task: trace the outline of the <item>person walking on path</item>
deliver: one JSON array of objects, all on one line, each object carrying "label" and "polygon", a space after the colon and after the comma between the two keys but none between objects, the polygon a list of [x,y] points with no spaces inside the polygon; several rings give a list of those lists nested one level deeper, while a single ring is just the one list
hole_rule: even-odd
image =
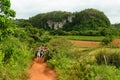
[{"label": "person walking on path", "polygon": [[48,49],[46,46],[42,45],[40,46],[39,46],[35,54],[36,59],[37,57],[38,62],[40,62],[45,54],[45,53]]}]

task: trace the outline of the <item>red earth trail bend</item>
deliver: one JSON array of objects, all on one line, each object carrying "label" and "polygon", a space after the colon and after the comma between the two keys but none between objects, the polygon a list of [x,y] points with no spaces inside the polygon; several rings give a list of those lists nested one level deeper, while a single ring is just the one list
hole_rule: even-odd
[{"label": "red earth trail bend", "polygon": [[40,64],[37,59],[34,59],[33,63],[30,69],[29,70],[29,76],[30,76],[28,80],[56,80],[56,74],[54,70],[46,66],[48,65],[45,63],[43,58],[41,58],[40,62],[41,60]]}]

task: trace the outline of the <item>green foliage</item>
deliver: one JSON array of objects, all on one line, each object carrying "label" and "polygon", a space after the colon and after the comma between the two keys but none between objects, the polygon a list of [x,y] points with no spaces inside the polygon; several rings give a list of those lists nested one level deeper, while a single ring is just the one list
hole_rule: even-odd
[{"label": "green foliage", "polygon": [[[47,62],[49,66],[55,69],[57,74],[58,74],[58,80],[118,80],[120,79],[119,74],[120,70],[115,67],[118,67],[119,65],[119,52],[115,52],[111,53],[111,51],[107,53],[109,54],[107,55],[105,54],[106,60],[107,60],[107,64],[106,66],[102,65],[98,65],[97,62],[98,62],[98,57],[97,59],[95,54],[91,55],[88,54],[90,50],[95,50],[86,48],[88,49],[77,50],[80,48],[72,47],[71,48],[71,44],[70,44],[63,39],[55,38],[57,39],[50,40],[49,44],[49,48],[50,48],[48,53],[47,56],[49,55],[49,59],[50,58]],[[104,59],[102,54],[102,56],[99,60],[102,61],[103,64],[105,64],[105,63]],[[106,53],[106,51],[102,51],[104,52],[102,53]],[[109,60],[108,62],[108,58],[109,56]],[[112,74],[113,72],[113,76]],[[112,65],[114,66],[111,66]]]},{"label": "green foliage", "polygon": [[[29,63],[31,62],[31,58],[32,54],[31,56],[29,49],[28,51],[28,44],[25,43],[20,41],[19,38],[26,38],[26,32],[22,33],[23,31],[24,30],[20,30],[20,31],[17,29],[15,24],[13,23],[12,18],[15,17],[15,10],[14,12],[11,8],[10,10],[11,3],[10,5],[10,0],[0,0],[0,80],[27,80],[28,77],[27,72],[29,65],[30,67]],[[16,34],[17,32],[14,33],[15,29],[16,30],[20,33],[18,34]],[[12,34],[16,35],[17,38],[16,38],[11,35],[14,35]]]},{"label": "green foliage", "polygon": [[36,28],[34,28],[30,26],[29,26],[25,28],[25,30],[27,33],[29,37],[33,38],[35,42],[38,41],[36,42],[40,41],[40,36],[43,35],[44,31],[44,30]]},{"label": "green foliage", "polygon": [[119,63],[120,59],[120,52],[114,52],[102,50],[102,51],[99,52],[96,56],[97,63],[100,64],[113,65],[119,68],[120,66],[120,61]]},{"label": "green foliage", "polygon": [[[103,28],[109,28],[110,26],[110,22],[109,20],[104,13],[98,10],[94,9],[86,9],[80,12],[71,13],[69,12],[56,11],[40,14],[39,14],[30,18],[29,20],[32,25],[39,28],[48,29],[49,31],[50,27],[48,26],[48,22],[51,22],[51,25],[53,25],[52,21],[53,22],[56,22],[56,24],[59,22],[61,22],[65,20],[66,20],[66,21],[63,26],[63,30],[70,31],[74,30],[73,29],[77,31],[90,30],[97,30],[97,29],[102,27]],[[68,17],[71,17],[71,22],[69,22]]]},{"label": "green foliage", "polygon": [[28,49],[27,45],[22,42],[19,41],[19,39],[13,37],[9,37],[8,39],[3,41],[2,43],[1,41],[0,50],[0,79],[3,80],[25,80],[29,77],[26,76],[28,76],[27,74],[27,70],[30,65],[29,63],[31,62],[31,56],[33,56],[29,53],[31,53]]},{"label": "green foliage", "polygon": [[72,45],[70,42],[63,38],[57,38],[59,39],[54,39],[50,40],[48,46],[50,50],[48,54],[46,56],[47,59],[50,59],[58,54],[64,53],[68,53]]},{"label": "green foliage", "polygon": [[51,30],[49,31],[50,35],[68,35],[67,32],[61,29],[56,29],[58,30]]},{"label": "green foliage", "polygon": [[94,78],[96,75],[94,71],[94,68],[92,67],[94,63],[94,56],[88,56],[84,57],[79,58],[79,60],[74,63],[70,64],[72,65],[69,75],[70,73],[70,77],[69,80],[90,80],[94,79]]},{"label": "green foliage", "polygon": [[2,18],[0,15],[0,40],[4,40],[3,39],[8,37],[9,36],[14,33],[15,26],[11,19],[7,18],[2,16]]},{"label": "green foliage", "polygon": [[68,12],[56,11],[52,11],[54,12],[42,13],[44,14],[39,14],[30,18],[29,19],[30,23],[35,27],[46,29],[50,30],[49,29],[51,28],[48,27],[48,23],[46,22],[50,21],[55,22],[60,22],[65,19],[67,19],[68,16],[72,14]]},{"label": "green foliage", "polygon": [[49,44],[48,48],[49,46],[49,53],[47,53],[46,58],[47,59],[49,59],[47,62],[50,67],[54,68],[57,72],[58,76],[59,74],[58,78],[61,80],[68,80],[69,74],[68,76],[69,68],[70,67],[66,67],[71,63],[71,60],[69,56],[70,56],[69,52],[70,52],[72,46],[70,42],[65,39],[61,38],[57,39],[50,40]]},{"label": "green foliage", "polygon": [[51,39],[51,35],[50,37],[48,32],[44,32],[44,33],[40,38],[40,42],[42,43],[46,43],[50,41]]},{"label": "green foliage", "polygon": [[91,30],[87,30],[85,31],[79,31],[79,35],[90,36],[104,36],[102,35],[101,35],[99,31]]},{"label": "green foliage", "polygon": [[104,38],[104,36],[53,36],[53,38],[65,38],[69,40],[76,40],[89,41],[97,41],[101,42]]},{"label": "green foliage", "polygon": [[113,35],[113,32],[111,28],[99,28],[100,34],[104,36],[111,35]]},{"label": "green foliage", "polygon": [[109,35],[105,36],[105,37],[102,41],[103,46],[104,45],[107,45],[111,44],[111,43],[114,39],[112,35]]},{"label": "green foliage", "polygon": [[24,28],[29,26],[33,27],[32,26],[29,22],[28,20],[24,19],[17,19],[15,20],[16,26],[17,24],[19,28],[20,27]]},{"label": "green foliage", "polygon": [[115,23],[117,24],[112,24],[112,27],[115,28],[120,29],[120,23]]},{"label": "green foliage", "polygon": [[98,10],[94,9],[86,9],[80,12],[75,13],[75,19],[74,17],[73,22],[75,25],[74,29],[78,31],[85,30],[96,30],[101,27],[110,27],[110,22],[108,18],[106,17],[104,13]]},{"label": "green foliage", "polygon": [[[96,59],[94,55],[84,54],[82,51],[82,55],[78,55],[80,56],[77,55],[76,54],[76,52],[74,53],[75,55],[76,56],[77,56],[79,56],[75,58],[77,59],[73,59],[72,57],[73,61],[72,59],[72,64],[68,66],[70,67],[69,71],[69,75],[70,74],[68,79],[66,80],[70,79],[68,80],[118,80],[120,79],[119,74],[120,70],[118,69],[114,66],[106,65],[107,66],[103,65],[100,65],[96,64]],[[113,58],[111,59],[118,62],[120,61],[116,58],[117,59]],[[80,51],[79,54],[81,54]],[[114,52],[113,55],[115,54]],[[105,52],[104,50],[103,52]],[[99,60],[101,60],[100,58]]]},{"label": "green foliage", "polygon": [[[90,9],[86,9],[82,11],[78,12],[71,13],[69,12],[56,11],[45,13],[39,14],[34,16],[30,18],[29,17],[29,21],[34,27],[41,28],[47,30],[52,30],[54,31],[50,31],[50,34],[55,35],[83,35],[90,36],[88,35],[97,36],[104,36],[108,34],[109,30],[111,30],[110,27],[110,22],[106,15],[102,12],[96,9],[92,9],[92,8]],[[62,28],[58,28],[59,30],[53,30],[55,26],[55,25],[61,25],[63,24]],[[112,32],[116,34],[119,34],[115,32],[117,31]],[[57,27],[59,26],[56,26],[56,28]],[[69,21],[70,20],[72,21]],[[74,32],[76,33],[73,33]]]},{"label": "green foliage", "polygon": [[24,28],[16,28],[14,32],[14,35],[15,37],[20,39],[20,41],[25,41],[23,42],[30,40],[27,38],[29,38],[27,33]]},{"label": "green foliage", "polygon": [[119,80],[120,78],[119,74],[120,76],[120,70],[113,66],[109,66],[103,65],[99,66],[101,65],[97,65],[92,67],[95,69],[94,71],[96,75],[97,76],[93,79],[91,80]]},{"label": "green foliage", "polygon": [[16,28],[15,31],[14,36],[17,38],[19,38],[19,40],[26,43],[27,44],[29,44],[29,47],[35,47],[41,44],[45,44],[43,43],[50,42],[48,41],[52,38],[48,35],[50,34],[46,31],[45,31],[42,29],[35,28],[31,26],[28,26],[24,28]]},{"label": "green foliage", "polygon": [[11,8],[10,10],[11,3],[10,5],[10,0],[0,0],[0,13],[3,13],[1,14],[0,15],[1,15],[5,17],[15,17],[15,13]]},{"label": "green foliage", "polygon": [[13,25],[12,20],[8,17],[15,17],[15,12],[14,11],[10,9],[10,0],[0,0],[0,40],[1,40],[6,37],[7,37],[11,34],[13,33],[13,27],[12,29]]},{"label": "green foliage", "polygon": [[70,58],[64,53],[62,53],[62,52],[58,54],[48,61],[47,60],[48,66],[49,66],[55,69],[57,74],[59,75],[58,78],[58,80],[68,80],[69,76],[68,73],[69,75],[69,67],[68,67],[71,62]]}]

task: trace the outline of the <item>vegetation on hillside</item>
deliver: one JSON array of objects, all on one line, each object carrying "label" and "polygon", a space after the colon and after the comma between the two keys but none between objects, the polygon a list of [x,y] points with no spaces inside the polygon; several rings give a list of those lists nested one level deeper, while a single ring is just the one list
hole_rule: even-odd
[{"label": "vegetation on hillside", "polygon": [[74,35],[91,36],[105,36],[109,34],[110,33],[112,33],[112,35],[117,35],[119,36],[120,34],[118,30],[113,27],[112,28],[109,20],[105,14],[103,12],[96,9],[92,9],[92,8],[90,9],[86,9],[79,12],[69,13],[71,12],[55,11],[46,13],[42,13],[29,18],[29,20],[25,20],[25,23],[24,20],[20,21],[22,20],[17,20],[20,25],[22,21],[23,22],[21,26],[25,26],[24,24],[28,25],[32,25],[34,27],[41,28],[47,30],[48,30],[51,35]]},{"label": "vegetation on hillside", "polygon": [[106,28],[110,27],[110,22],[106,15],[102,12],[96,9],[86,9],[80,12],[75,13],[75,18],[73,20],[74,25],[75,23],[75,28],[74,29],[78,31],[85,30],[97,30],[102,27],[102,28]]},{"label": "vegetation on hillside", "polygon": [[56,11],[52,11],[54,12],[51,12],[39,14],[29,18],[29,22],[34,26],[38,28],[48,29],[49,31],[50,28],[48,24],[48,22],[51,22],[52,28],[53,26],[52,21],[53,23],[57,22],[55,23],[59,22],[63,22],[62,21],[67,19],[69,15],[70,17],[71,13],[69,12]]},{"label": "vegetation on hillside", "polygon": [[[86,9],[84,10],[79,12],[71,13],[69,12],[55,11],[42,14],[39,14],[30,18],[29,20],[30,22],[33,26],[46,29],[47,27],[49,30],[49,26],[47,22],[50,21],[51,21],[51,23],[52,25],[52,22],[56,22],[56,24],[58,24],[57,22],[62,22],[64,19],[66,22],[64,26],[63,24],[63,29],[65,30],[69,29],[68,30],[72,29],[70,30],[74,29],[78,31],[83,30],[96,30],[100,28],[100,27],[105,28],[111,27],[110,26],[110,22],[106,15],[102,12],[98,10],[94,9]],[[67,21],[66,21],[68,17],[69,17],[72,16],[71,18],[72,18],[71,22]]]}]

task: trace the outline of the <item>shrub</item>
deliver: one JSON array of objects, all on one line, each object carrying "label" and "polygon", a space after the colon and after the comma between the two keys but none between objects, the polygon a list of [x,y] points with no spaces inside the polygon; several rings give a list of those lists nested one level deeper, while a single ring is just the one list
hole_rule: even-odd
[{"label": "shrub", "polygon": [[112,35],[110,35],[106,36],[102,41],[102,44],[105,45],[106,45],[110,44],[113,40],[114,39]]},{"label": "shrub", "polygon": [[41,35],[40,40],[41,43],[46,43],[50,41],[51,40],[51,36],[49,36],[48,32],[44,32],[44,33],[45,34]]},{"label": "shrub", "polygon": [[49,59],[53,57],[54,56],[56,56],[56,54],[59,54],[63,52],[66,53],[68,53],[72,46],[71,42],[70,42],[67,40],[63,38],[56,38],[58,39],[54,39],[50,40],[49,45],[48,43],[49,50],[48,55],[47,53],[46,58],[50,58]]},{"label": "shrub", "polygon": [[87,57],[82,57],[78,59],[78,61],[72,63],[71,65],[72,65],[69,72],[69,80],[91,80],[96,76],[94,70],[94,68],[92,67],[94,63],[94,58],[95,60],[94,56],[85,56]]},{"label": "shrub", "polygon": [[20,39],[20,41],[28,41],[28,37],[29,38],[27,33],[24,28],[16,28],[14,34],[15,37]]}]

